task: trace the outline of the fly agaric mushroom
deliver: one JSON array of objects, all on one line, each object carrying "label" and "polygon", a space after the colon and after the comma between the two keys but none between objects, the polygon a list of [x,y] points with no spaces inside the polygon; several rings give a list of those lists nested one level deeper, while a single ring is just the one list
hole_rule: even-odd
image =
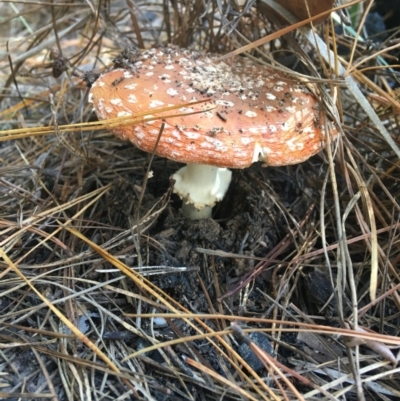
[{"label": "fly agaric mushroom", "polygon": [[[218,61],[216,56],[207,56],[193,51],[169,47],[149,50],[137,55],[137,60],[130,60],[128,69],[118,68],[105,73],[92,85],[89,98],[99,119],[104,120],[151,111],[156,119],[131,126],[112,127],[112,132],[121,139],[130,141],[141,150],[152,153],[159,138],[156,154],[188,165],[171,176],[175,180],[174,191],[183,199],[183,211],[189,218],[210,218],[212,206],[223,198],[231,179],[231,171],[226,168],[245,168],[258,161],[262,161],[269,166],[280,166],[301,163],[323,149],[326,121],[316,98],[304,85],[285,74],[243,58]],[[197,102],[204,98],[205,102],[158,113],[158,108]],[[159,139],[160,126],[164,123],[164,129]],[[205,112],[182,115],[201,111]]]}]

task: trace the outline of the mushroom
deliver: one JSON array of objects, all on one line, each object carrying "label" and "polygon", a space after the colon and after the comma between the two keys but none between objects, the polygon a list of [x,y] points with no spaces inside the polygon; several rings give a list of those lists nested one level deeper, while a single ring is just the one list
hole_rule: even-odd
[{"label": "mushroom", "polygon": [[[121,126],[110,130],[122,140],[129,140],[142,151],[153,152],[157,141],[156,154],[186,164],[171,177],[175,180],[174,191],[183,199],[183,211],[190,219],[211,217],[211,208],[225,195],[231,179],[231,172],[228,168],[245,168],[260,160],[269,166],[280,166],[301,163],[320,151],[324,145],[326,121],[316,98],[307,87],[286,74],[255,63],[245,57],[219,61],[215,55],[203,55],[197,52],[173,47],[158,49],[151,49],[137,55],[136,60],[130,60],[128,68],[116,68],[105,73],[92,85],[89,98],[99,119],[104,120],[146,112],[150,112],[156,119],[131,126]],[[161,112],[156,109],[183,104],[187,106]],[[162,123],[165,127],[159,139],[159,134]],[[194,103],[201,100],[207,100],[202,103]]]}]

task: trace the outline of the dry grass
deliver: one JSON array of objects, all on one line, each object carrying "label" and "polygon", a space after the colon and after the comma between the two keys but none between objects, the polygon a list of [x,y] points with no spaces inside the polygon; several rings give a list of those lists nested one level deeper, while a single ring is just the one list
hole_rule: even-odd
[{"label": "dry grass", "polygon": [[[388,39],[378,49],[369,47],[357,37],[334,33],[333,20],[311,32],[294,32],[295,24],[282,32],[272,18],[265,18],[267,0],[239,7],[232,1],[90,1],[4,2],[0,3],[0,125],[0,399],[105,400],[141,399],[146,400],[274,400],[399,399],[400,387],[397,357],[400,300],[399,243],[399,153],[400,94],[391,88],[400,77],[384,63],[395,64],[399,44]],[[255,253],[242,253],[206,242],[192,250],[202,265],[180,265],[176,259],[167,266],[151,266],[158,254],[172,261],[160,238],[164,234],[162,222],[178,213],[170,200],[168,176],[177,166],[155,157],[150,168],[161,174],[145,186],[149,157],[114,138],[96,120],[87,101],[87,90],[81,78],[87,70],[108,68],[114,56],[125,46],[149,47],[168,43],[225,54],[247,46],[248,56],[275,60],[310,76],[310,80],[318,82],[322,105],[342,130],[340,138],[310,162],[260,175],[256,166],[249,173],[286,224],[275,244],[265,244]],[[202,295],[203,305],[188,297],[189,289],[177,300],[159,283],[189,273],[196,278],[195,296]],[[231,286],[218,269],[221,263],[252,266]],[[238,352],[238,345],[247,342],[265,368],[256,372]],[[263,331],[274,347],[275,359],[244,335]],[[277,182],[282,179],[299,184],[298,205],[285,203],[286,189]],[[367,8],[355,9],[360,34]],[[337,43],[348,47],[350,53],[340,57],[336,51]],[[324,41],[334,53],[324,52]]]}]

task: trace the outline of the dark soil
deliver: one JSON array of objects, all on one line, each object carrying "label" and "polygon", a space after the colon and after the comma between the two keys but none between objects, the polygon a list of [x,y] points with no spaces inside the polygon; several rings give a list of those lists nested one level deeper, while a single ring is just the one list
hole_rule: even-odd
[{"label": "dark soil", "polygon": [[[211,299],[215,301],[216,295],[208,275],[214,270],[217,274],[221,292],[225,293],[235,288],[240,278],[254,269],[257,259],[264,257],[288,232],[287,221],[284,217],[284,211],[290,211],[297,222],[302,219],[313,200],[306,193],[311,194],[311,189],[305,192],[300,183],[296,182],[286,173],[284,168],[265,168],[257,164],[246,170],[233,172],[233,180],[223,201],[216,205],[211,219],[193,220],[184,217],[180,209],[181,201],[176,195],[172,194],[168,205],[142,239],[142,258],[149,266],[196,267],[201,269],[195,272],[174,274],[159,278],[151,278],[157,285],[179,302],[188,303],[195,299],[197,304],[204,296],[196,277],[200,274],[205,280]],[[118,183],[110,190],[106,198],[112,208],[107,216],[109,224],[125,228],[136,205],[133,198],[137,199],[139,195],[135,190],[135,183],[128,184],[129,177],[122,177],[124,184]],[[162,160],[156,159],[153,170],[153,177],[148,182],[140,213],[142,217],[153,208],[158,199],[166,193],[170,184],[169,176],[177,165],[167,164]],[[216,253],[211,266],[208,258],[198,248],[212,250]],[[257,285],[265,289],[269,287],[268,275],[259,278]],[[198,312],[209,310],[206,304],[195,307]],[[147,234],[153,239],[149,244]],[[224,256],[218,256],[218,251],[222,252]],[[139,180],[136,186],[142,188]],[[316,157],[315,161],[322,162]]]}]

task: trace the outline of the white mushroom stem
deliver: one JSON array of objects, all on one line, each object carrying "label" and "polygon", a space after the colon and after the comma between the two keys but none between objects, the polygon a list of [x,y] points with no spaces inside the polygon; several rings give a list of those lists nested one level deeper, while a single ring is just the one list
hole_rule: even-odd
[{"label": "white mushroom stem", "polygon": [[220,168],[208,165],[196,164],[189,164],[179,170],[171,176],[175,180],[174,193],[178,194],[183,201],[182,210],[185,215],[192,219],[199,219],[211,217],[212,208],[216,202],[222,200],[229,186],[231,179],[232,172],[225,168]]}]

